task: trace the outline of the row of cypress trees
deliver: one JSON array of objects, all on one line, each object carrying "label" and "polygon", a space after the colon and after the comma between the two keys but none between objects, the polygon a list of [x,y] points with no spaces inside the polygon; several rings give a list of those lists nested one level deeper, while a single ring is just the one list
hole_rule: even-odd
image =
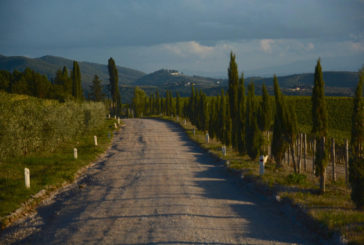
[{"label": "row of cypress trees", "polygon": [[[248,154],[252,160],[261,154],[266,154],[267,136],[269,131],[273,131],[273,136],[270,144],[273,158],[278,168],[284,167],[282,161],[285,153],[289,149],[295,172],[298,172],[293,146],[298,136],[297,122],[295,110],[292,104],[288,104],[279,86],[278,80],[275,75],[273,80],[274,90],[274,103],[273,105],[265,85],[262,86],[262,96],[260,101],[255,94],[254,82],[249,83],[245,93],[244,74],[238,75],[238,69],[235,55],[231,53],[228,71],[229,85],[227,94],[222,90],[220,95],[213,97],[208,97],[201,91],[192,86],[190,98],[182,98],[177,94],[176,99],[172,99],[171,91],[167,91],[165,98],[160,97],[158,92],[146,99],[150,114],[178,115],[189,119],[198,129],[209,133],[210,138],[218,138],[225,146],[230,146],[241,154]],[[352,132],[350,148],[349,179],[352,190],[352,199],[356,204],[358,208],[364,208],[364,159],[363,148],[364,126],[364,110],[362,96],[364,73],[364,69],[362,69],[354,100],[354,107],[352,121]],[[319,59],[315,68],[314,83],[312,95],[312,116],[313,120],[311,134],[316,138],[315,163],[316,174],[320,179],[320,189],[323,194],[325,190],[326,169],[328,162],[328,144],[324,144],[328,134],[328,119],[324,91],[324,84],[320,59]]]}]

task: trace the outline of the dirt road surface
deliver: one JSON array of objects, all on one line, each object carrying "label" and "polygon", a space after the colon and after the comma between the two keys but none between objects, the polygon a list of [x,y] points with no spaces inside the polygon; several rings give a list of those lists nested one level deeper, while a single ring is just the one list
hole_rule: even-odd
[{"label": "dirt road surface", "polygon": [[112,147],[104,158],[87,170],[85,178],[73,188],[56,196],[51,202],[39,208],[37,214],[3,232],[0,244],[14,243],[19,244],[315,244],[322,240],[316,239],[314,234],[310,234],[295,218],[286,213],[284,208],[272,200],[245,187],[243,182],[229,175],[222,162],[211,156],[191,141],[180,127],[172,123],[153,119],[127,119],[125,128],[116,134]]}]

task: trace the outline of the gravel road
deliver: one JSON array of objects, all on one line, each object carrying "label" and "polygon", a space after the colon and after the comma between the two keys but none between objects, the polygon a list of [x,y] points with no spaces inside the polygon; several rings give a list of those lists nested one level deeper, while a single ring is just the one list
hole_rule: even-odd
[{"label": "gravel road", "polygon": [[243,182],[228,173],[223,166],[223,162],[217,160],[189,140],[187,136],[180,127],[172,123],[154,119],[125,119],[126,127],[116,134],[111,148],[103,159],[87,170],[85,176],[77,185],[58,195],[49,203],[38,208],[37,214],[4,231],[1,236],[0,243],[31,244],[314,244],[318,242],[313,234],[304,229],[302,225],[287,213],[283,207],[272,200],[245,187]]}]

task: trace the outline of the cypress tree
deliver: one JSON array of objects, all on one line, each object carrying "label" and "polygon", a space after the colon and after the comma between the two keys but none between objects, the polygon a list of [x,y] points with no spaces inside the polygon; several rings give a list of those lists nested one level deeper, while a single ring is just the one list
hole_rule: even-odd
[{"label": "cypress tree", "polygon": [[225,137],[224,133],[226,130],[226,119],[227,121],[226,114],[226,105],[224,91],[222,88],[220,98],[219,112],[218,133],[218,137],[222,143],[225,143]]},{"label": "cypress tree", "polygon": [[262,97],[260,115],[260,125],[259,125],[261,130],[263,131],[267,131],[270,129],[272,120],[272,115],[270,103],[269,99],[269,95],[266,87],[265,84],[263,84],[262,89]]},{"label": "cypress tree", "polygon": [[226,131],[225,138],[225,145],[228,146],[232,145],[232,121],[231,117],[230,108],[228,101],[228,95],[224,96],[226,97],[225,102],[226,100],[226,114],[225,119],[226,117],[225,127]]},{"label": "cypress tree", "polygon": [[209,124],[208,131],[209,135],[211,138],[215,138],[216,134],[216,122],[217,118],[216,111],[216,99],[217,98],[213,97],[210,104],[209,105]]},{"label": "cypress tree", "polygon": [[364,209],[364,154],[363,150],[364,136],[364,104],[362,99],[362,95],[364,79],[364,66],[359,72],[359,81],[356,89],[355,94],[353,101],[352,125],[351,136],[350,148],[349,171],[349,179],[352,190],[351,194],[351,198],[355,204],[358,209]]},{"label": "cypress tree", "polygon": [[328,125],[328,118],[326,105],[325,101],[324,90],[324,84],[321,66],[320,63],[320,59],[319,59],[315,68],[314,81],[314,85],[312,95],[312,118],[313,122],[312,127],[312,133],[316,138],[316,148],[315,161],[316,173],[320,178],[320,189],[323,194],[325,191],[326,169],[328,162],[328,156],[327,151],[325,145],[325,137],[327,137]]},{"label": "cypress tree", "polygon": [[277,168],[283,167],[282,160],[286,151],[288,147],[287,141],[285,138],[285,128],[284,121],[286,108],[285,110],[285,102],[282,94],[280,90],[277,77],[274,74],[274,86],[275,102],[276,112],[274,118],[273,132],[273,136],[271,144],[272,154],[275,160]]},{"label": "cypress tree", "polygon": [[81,75],[79,66],[77,61],[73,61],[73,65],[72,74],[71,79],[72,77],[72,94],[77,101],[81,101],[83,98],[81,83]]},{"label": "cypress tree", "polygon": [[236,57],[231,51],[230,56],[230,62],[228,70],[228,79],[229,83],[228,86],[229,104],[229,108],[232,125],[232,132],[231,130],[232,135],[231,137],[232,141],[232,145],[234,149],[238,149],[239,127],[240,118],[239,114],[238,103],[238,82],[239,78],[238,73],[238,67],[235,61]]},{"label": "cypress tree", "polygon": [[109,80],[110,82],[110,89],[112,100],[112,113],[115,115],[120,115],[121,111],[121,98],[119,90],[118,75],[118,73],[115,62],[111,56],[108,61]]},{"label": "cypress tree", "polygon": [[207,99],[206,95],[201,91],[201,98],[200,102],[201,106],[201,114],[200,112],[201,118],[201,130],[206,131],[208,130],[209,120],[209,115]]},{"label": "cypress tree", "polygon": [[156,93],[155,106],[155,110],[157,114],[160,114],[161,112],[161,104],[160,99],[159,92],[157,89]]},{"label": "cypress tree", "polygon": [[94,78],[91,85],[90,86],[90,99],[94,101],[102,101],[104,97],[104,92],[103,94],[102,88],[101,81],[100,81],[98,76],[96,75],[94,75]]},{"label": "cypress tree", "polygon": [[193,84],[191,87],[191,93],[189,101],[189,105],[188,114],[189,119],[193,125],[195,121],[194,120],[194,107],[195,101],[194,103],[195,99],[195,90]]},{"label": "cypress tree", "polygon": [[258,122],[257,123],[258,110],[256,102],[254,84],[255,83],[251,82],[248,87],[247,105],[246,118],[246,138],[247,152],[248,154],[251,159],[256,159],[260,152],[261,143],[262,143],[261,137],[261,133],[259,129]]},{"label": "cypress tree", "polygon": [[239,78],[238,95],[238,114],[239,118],[238,133],[238,150],[240,154],[242,154],[246,152],[245,131],[246,122],[245,124],[246,114],[246,107],[245,90],[244,79],[244,75],[242,72],[240,79]]},{"label": "cypress tree", "polygon": [[268,143],[268,138],[267,134],[271,127],[272,116],[270,103],[269,100],[269,95],[266,87],[265,84],[263,84],[262,89],[262,99],[260,108],[259,113],[259,125],[260,129],[263,133],[264,139],[264,145],[267,145]]},{"label": "cypress tree", "polygon": [[176,98],[176,116],[177,114],[180,118],[181,114],[181,107],[180,96],[178,92],[177,91]]}]

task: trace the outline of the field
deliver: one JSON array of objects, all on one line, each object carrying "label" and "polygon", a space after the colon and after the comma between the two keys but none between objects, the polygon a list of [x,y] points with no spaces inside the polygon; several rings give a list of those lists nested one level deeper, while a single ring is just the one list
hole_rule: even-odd
[{"label": "field", "polygon": [[[49,192],[74,179],[76,173],[79,169],[93,161],[106,149],[111,141],[115,120],[106,120],[106,112],[103,103],[88,103],[78,104],[73,102],[61,103],[49,100],[43,100],[21,95],[12,95],[1,93],[0,100],[1,133],[0,148],[1,157],[0,168],[0,218],[3,228],[11,221],[6,216],[21,206],[27,200],[43,189]],[[30,168],[31,184],[30,190],[24,187],[24,167]],[[36,204],[40,200],[34,199],[31,203],[27,203],[26,209]],[[74,159],[73,148],[78,148],[78,160]],[[94,146],[94,135],[97,135],[98,146]]]}]

